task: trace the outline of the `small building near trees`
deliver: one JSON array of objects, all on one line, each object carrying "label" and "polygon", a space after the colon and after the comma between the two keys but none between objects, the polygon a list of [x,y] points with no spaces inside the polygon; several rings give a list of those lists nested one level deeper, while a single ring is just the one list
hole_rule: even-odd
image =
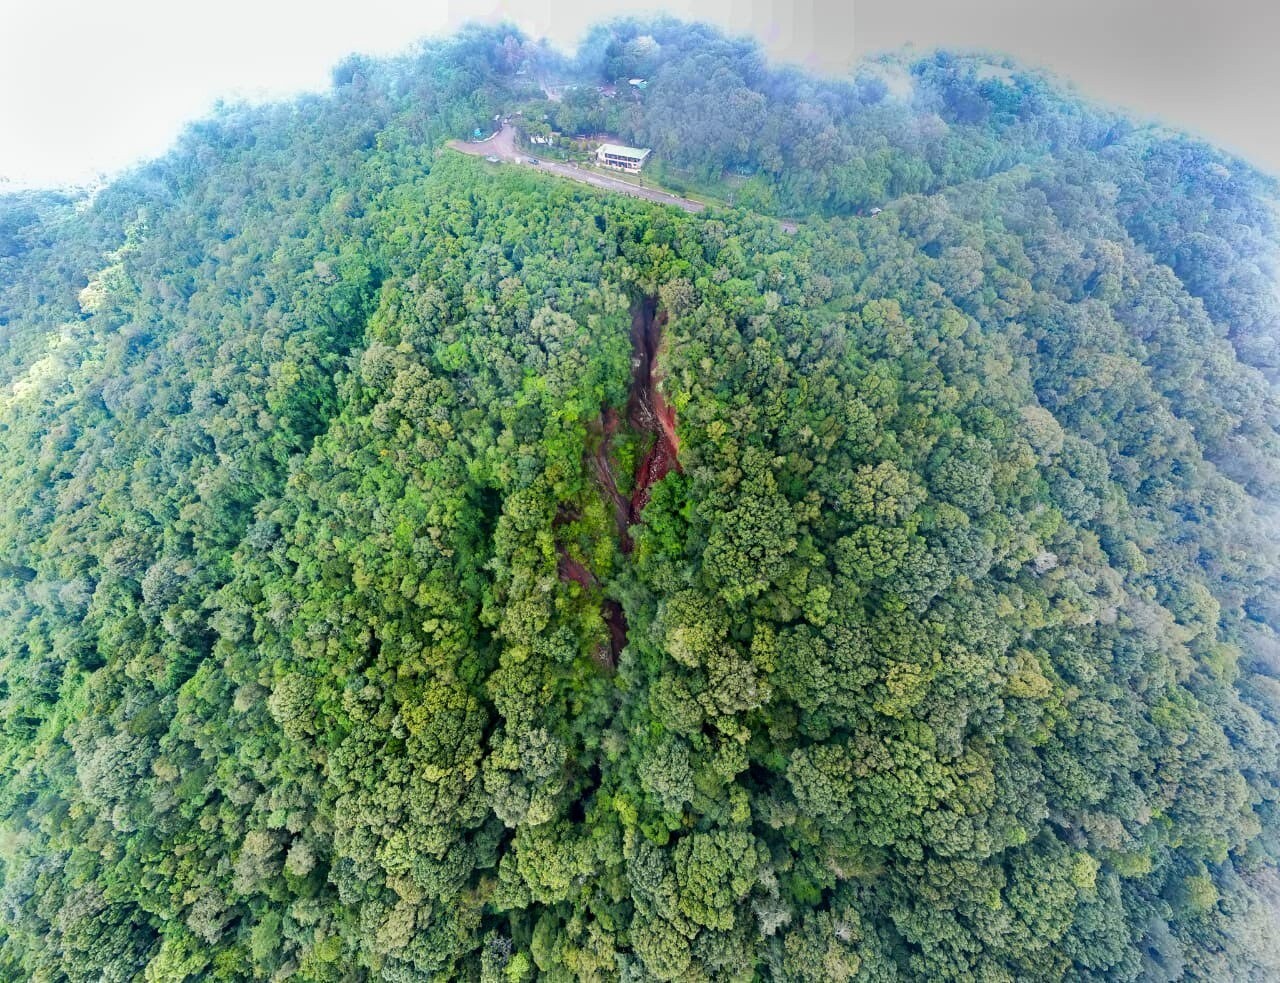
[{"label": "small building near trees", "polygon": [[638,148],[616,144],[606,143],[600,145],[596,151],[597,163],[605,166],[636,173],[640,171],[645,161],[652,151],[648,148]]}]

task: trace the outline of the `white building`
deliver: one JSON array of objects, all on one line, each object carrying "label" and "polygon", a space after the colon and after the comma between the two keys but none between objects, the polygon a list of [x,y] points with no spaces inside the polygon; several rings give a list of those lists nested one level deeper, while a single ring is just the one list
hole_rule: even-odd
[{"label": "white building", "polygon": [[646,159],[652,151],[648,148],[638,148],[606,143],[599,146],[596,152],[597,162],[602,165],[636,173],[640,171]]}]

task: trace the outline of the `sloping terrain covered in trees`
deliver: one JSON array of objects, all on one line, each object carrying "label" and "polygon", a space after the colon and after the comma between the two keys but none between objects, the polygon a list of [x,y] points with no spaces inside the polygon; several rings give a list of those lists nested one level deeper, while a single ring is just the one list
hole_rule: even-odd
[{"label": "sloping terrain covered in trees", "polygon": [[[191,129],[172,153],[85,200],[57,194],[0,197],[0,976],[15,980],[1239,980],[1276,978],[1280,660],[1276,506],[1279,348],[1274,185],[1233,157],[1079,102],[1037,76],[950,54],[866,64],[851,81],[813,80],[700,27],[664,21],[600,27],[572,63],[508,30],[471,30],[397,61],[344,63],[329,95],[222,114]],[[736,190],[740,206],[693,215],[441,150],[554,75],[584,82],[547,111],[564,133],[601,127],[655,147],[661,166]],[[651,79],[647,91],[603,105],[597,87],[632,73]],[[777,215],[805,216],[794,236],[781,232]]]}]

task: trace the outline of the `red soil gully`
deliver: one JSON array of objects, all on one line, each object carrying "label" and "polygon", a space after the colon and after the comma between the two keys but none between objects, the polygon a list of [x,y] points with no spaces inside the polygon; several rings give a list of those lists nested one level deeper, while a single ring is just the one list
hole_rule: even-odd
[{"label": "red soil gully", "polygon": [[618,490],[610,459],[612,439],[618,428],[618,415],[612,407],[605,407],[599,419],[593,423],[592,429],[600,438],[591,457],[591,464],[598,483],[608,496],[614,507],[616,527],[620,538],[622,552],[629,553],[632,545],[628,530],[631,520],[631,501]]},{"label": "red soil gully", "polygon": [[[666,313],[658,311],[655,297],[645,297],[632,305],[632,378],[627,409],[627,424],[635,433],[653,435],[653,443],[639,463],[634,478],[632,495],[629,499],[618,490],[610,459],[612,439],[619,426],[618,414],[610,407],[605,407],[590,429],[599,437],[591,457],[591,464],[599,485],[613,503],[621,551],[629,555],[633,545],[629,530],[638,521],[649,500],[651,486],[673,470],[680,472],[675,413],[659,391],[660,374],[657,364],[662,348],[662,330],[667,321]],[[609,651],[598,653],[597,660],[607,668],[613,668],[627,640],[627,624],[620,603],[607,597],[602,604],[602,614],[610,633]],[[598,587],[598,579],[581,563],[573,558],[561,547],[558,572],[563,582],[574,581],[586,588]]]},{"label": "red soil gully", "polygon": [[633,374],[630,398],[628,404],[628,420],[632,428],[639,433],[652,433],[656,439],[637,468],[629,510],[628,525],[636,523],[649,499],[651,486],[673,470],[679,470],[674,410],[666,402],[658,388],[660,378],[657,362],[662,348],[662,331],[667,319],[665,312],[657,312],[655,298],[647,297],[633,306],[631,335],[633,347]]},{"label": "red soil gully", "polygon": [[[595,654],[596,660],[604,667],[611,670],[616,667],[617,658],[626,644],[628,628],[623,610],[618,602],[610,598],[605,598],[602,603],[601,612],[609,632],[610,639],[608,649],[602,649]],[[559,558],[558,571],[560,579],[564,582],[575,582],[588,589],[600,586],[597,579],[586,566],[569,555],[562,544],[558,549]]]}]

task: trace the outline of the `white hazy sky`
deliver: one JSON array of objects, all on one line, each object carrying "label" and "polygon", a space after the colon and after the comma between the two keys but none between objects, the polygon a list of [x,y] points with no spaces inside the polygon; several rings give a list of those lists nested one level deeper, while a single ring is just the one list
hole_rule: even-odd
[{"label": "white hazy sky", "polygon": [[270,98],[327,87],[329,69],[348,52],[386,53],[397,51],[421,35],[442,31],[450,22],[447,5],[361,0],[355,3],[218,0],[209,4],[165,0],[0,0],[0,175],[15,182],[44,184],[80,180],[163,152],[184,124],[204,114],[218,98]]},{"label": "white hazy sky", "polygon": [[[327,88],[330,68],[349,52],[390,53],[467,21],[507,18],[535,37],[545,36],[570,49],[590,22],[620,13],[652,9],[656,4],[623,0],[504,0],[217,0],[207,4],[174,0],[0,0],[0,180],[0,187],[81,182],[163,152],[186,122],[204,115],[217,99],[264,99]],[[836,72],[850,67],[856,55],[904,44],[978,46],[1007,51],[1030,64],[1046,66],[1074,80],[1085,93],[1206,134],[1280,173],[1270,96],[1280,87],[1275,58],[1264,50],[1280,38],[1277,0],[1101,0],[857,0],[856,38],[853,0],[668,0],[660,6],[677,16],[707,20],[737,33],[755,33],[773,56]]]},{"label": "white hazy sky", "polygon": [[766,3],[737,0],[671,0],[663,3],[607,0],[579,4],[570,0],[218,0],[208,3],[173,0],[0,0],[0,177],[13,186],[83,182],[164,152],[183,125],[207,112],[219,98],[261,100],[328,88],[330,69],[348,53],[385,54],[399,52],[423,36],[443,34],[469,20],[511,20],[534,38],[545,36],[570,51],[590,24],[612,15],[660,8],[676,16],[712,21],[733,31],[774,39],[769,50],[779,55],[804,46],[788,28],[770,29]]}]

